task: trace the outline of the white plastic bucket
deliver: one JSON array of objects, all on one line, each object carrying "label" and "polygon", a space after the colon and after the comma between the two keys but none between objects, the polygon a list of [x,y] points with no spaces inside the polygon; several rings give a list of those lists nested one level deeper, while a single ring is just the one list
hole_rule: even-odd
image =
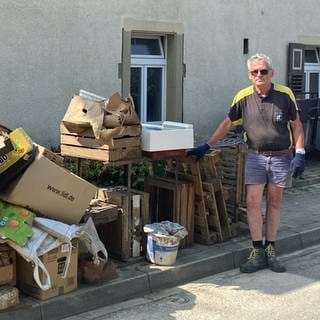
[{"label": "white plastic bucket", "polygon": [[154,257],[156,265],[162,265],[167,266],[174,265],[176,261],[177,254],[179,246],[179,244],[177,244],[169,245],[171,244],[163,245],[156,244],[155,247]]},{"label": "white plastic bucket", "polygon": [[158,265],[172,265],[175,263],[179,246],[179,241],[175,236],[156,235],[149,233],[147,239],[147,249],[146,256],[149,261]]},{"label": "white plastic bucket", "polygon": [[147,246],[146,257],[151,263],[155,263],[155,248],[157,239],[152,235],[150,234],[148,234],[147,239]]}]

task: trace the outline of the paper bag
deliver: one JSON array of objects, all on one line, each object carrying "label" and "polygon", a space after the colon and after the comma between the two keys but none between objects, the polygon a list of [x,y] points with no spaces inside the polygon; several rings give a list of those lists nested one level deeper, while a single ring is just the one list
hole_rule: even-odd
[{"label": "paper bag", "polygon": [[67,128],[70,132],[79,133],[84,131],[89,128],[92,128],[95,138],[99,139],[101,129],[103,125],[104,113],[105,102],[103,101],[99,102],[87,99],[81,96],[75,95],[71,100],[67,110],[62,121]]},{"label": "paper bag", "polygon": [[131,95],[123,99],[118,92],[114,93],[108,100],[106,106],[106,110],[103,123],[104,127],[108,128],[112,128],[117,127],[123,125],[130,125],[139,124],[140,122],[135,110],[134,102]]}]

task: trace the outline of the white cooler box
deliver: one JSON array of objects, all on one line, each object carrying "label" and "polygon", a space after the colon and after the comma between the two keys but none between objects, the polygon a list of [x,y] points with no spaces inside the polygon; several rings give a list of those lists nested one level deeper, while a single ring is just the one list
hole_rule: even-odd
[{"label": "white cooler box", "polygon": [[190,124],[168,121],[162,122],[150,122],[142,124],[142,150],[150,152],[158,151],[173,150],[186,149],[193,148],[194,144],[194,139],[193,126],[194,125]]}]

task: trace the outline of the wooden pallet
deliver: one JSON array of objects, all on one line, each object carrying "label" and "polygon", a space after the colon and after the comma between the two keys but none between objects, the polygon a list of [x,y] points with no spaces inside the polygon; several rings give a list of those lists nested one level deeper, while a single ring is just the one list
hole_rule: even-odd
[{"label": "wooden pallet", "polygon": [[124,126],[124,130],[121,134],[116,136],[107,143],[101,144],[95,137],[92,130],[88,129],[80,134],[70,132],[62,122],[60,125],[60,134],[61,156],[67,156],[88,159],[97,160],[105,162],[114,162],[122,160],[138,159],[141,158],[141,126],[139,125]]},{"label": "wooden pallet", "polygon": [[200,243],[209,244],[225,241],[226,239],[231,237],[230,227],[224,199],[222,185],[216,170],[216,162],[219,158],[220,151],[216,150],[206,155],[199,161],[192,157],[188,157],[179,162],[177,168],[178,170],[177,174],[178,178],[188,179],[194,182],[195,188],[195,240]]},{"label": "wooden pallet", "polygon": [[144,183],[144,190],[150,194],[150,216],[151,222],[160,222],[166,220],[177,223],[186,228],[188,235],[180,243],[180,247],[190,247],[194,242],[194,188],[192,182],[168,177],[164,177],[148,176]]},{"label": "wooden pallet", "polygon": [[222,185],[224,189],[228,192],[228,198],[226,201],[226,207],[229,215],[232,219],[233,222],[237,223],[239,220],[239,212],[238,207],[246,207],[246,196],[244,180],[244,175],[246,152],[246,146],[243,144],[234,144],[230,143],[230,145],[226,145],[219,147],[221,151],[221,159],[217,165],[217,169],[218,173],[221,178]]}]

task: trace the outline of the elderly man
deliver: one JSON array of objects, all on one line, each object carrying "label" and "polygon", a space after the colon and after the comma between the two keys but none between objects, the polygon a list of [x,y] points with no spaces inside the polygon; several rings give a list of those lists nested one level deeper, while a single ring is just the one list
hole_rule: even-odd
[{"label": "elderly man", "polygon": [[[255,54],[247,60],[248,75],[252,85],[238,92],[235,96],[231,107],[227,115],[214,132],[208,142],[188,151],[188,155],[194,155],[199,159],[220,139],[224,137],[233,125],[242,125],[244,130],[244,138],[248,147],[245,171],[246,199],[248,223],[252,240],[252,247],[247,261],[239,267],[241,272],[250,273],[267,267],[276,272],[284,272],[285,268],[276,257],[275,248],[275,243],[280,223],[280,211],[283,189],[292,185],[292,177],[297,178],[303,173],[305,160],[304,139],[303,130],[299,115],[299,110],[294,95],[289,88],[278,84],[274,84],[271,80],[275,72],[270,58],[263,54]],[[263,222],[261,208],[263,195],[266,188],[266,227],[265,242],[263,242]]]}]

